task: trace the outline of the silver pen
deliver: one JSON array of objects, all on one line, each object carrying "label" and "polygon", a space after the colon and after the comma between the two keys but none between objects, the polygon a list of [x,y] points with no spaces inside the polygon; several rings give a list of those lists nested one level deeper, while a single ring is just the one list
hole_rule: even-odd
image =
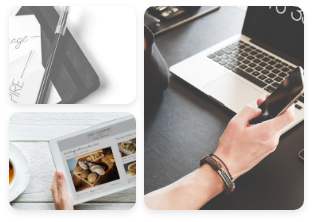
[{"label": "silver pen", "polygon": [[56,53],[57,52],[60,40],[65,34],[66,28],[66,23],[69,11],[69,6],[64,6],[63,9],[59,19],[58,22],[55,32],[55,36],[52,45],[50,53],[49,58],[46,65],[44,74],[42,82],[39,91],[36,102],[36,104],[44,104],[44,103],[46,99],[48,87],[50,82],[50,77],[51,69]]}]

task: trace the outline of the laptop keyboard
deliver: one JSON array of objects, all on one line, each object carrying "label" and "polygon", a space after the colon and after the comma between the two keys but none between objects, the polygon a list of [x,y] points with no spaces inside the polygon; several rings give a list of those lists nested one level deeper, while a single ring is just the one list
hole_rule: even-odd
[{"label": "laptop keyboard", "polygon": [[[268,54],[264,51],[257,49],[253,46],[241,40],[217,51],[213,54],[208,55],[207,57],[237,74],[258,86],[271,93],[278,87],[281,83],[296,67],[291,66],[275,57]],[[304,93],[298,100],[304,103]],[[303,109],[299,104],[295,104],[297,109]]]}]

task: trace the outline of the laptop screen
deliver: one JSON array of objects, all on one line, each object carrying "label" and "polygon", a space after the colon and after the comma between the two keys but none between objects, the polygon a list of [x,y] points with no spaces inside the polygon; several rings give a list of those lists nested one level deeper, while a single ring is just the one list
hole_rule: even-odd
[{"label": "laptop screen", "polygon": [[268,6],[256,7],[248,7],[243,28],[242,33],[252,39],[251,41],[280,56],[287,60],[299,65],[304,66],[304,14],[300,8],[291,6]]}]

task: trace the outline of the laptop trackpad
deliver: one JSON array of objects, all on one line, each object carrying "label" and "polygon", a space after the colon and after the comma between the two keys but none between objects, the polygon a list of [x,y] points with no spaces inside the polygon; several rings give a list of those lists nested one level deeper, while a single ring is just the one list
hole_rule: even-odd
[{"label": "laptop trackpad", "polygon": [[238,111],[253,100],[254,100],[261,96],[263,93],[237,78],[229,74],[223,76],[203,87],[203,89],[206,93],[222,103],[229,108],[235,111]]}]

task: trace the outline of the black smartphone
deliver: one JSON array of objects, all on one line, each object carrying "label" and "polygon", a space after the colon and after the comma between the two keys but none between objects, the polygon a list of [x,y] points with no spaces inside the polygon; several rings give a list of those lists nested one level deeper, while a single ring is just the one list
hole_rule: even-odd
[{"label": "black smartphone", "polygon": [[293,70],[289,75],[277,88],[259,107],[263,112],[257,117],[249,121],[251,125],[260,123],[267,120],[272,119],[282,114],[303,94],[304,90],[303,74],[303,70],[300,66]]},{"label": "black smartphone", "polygon": [[300,151],[298,155],[300,159],[301,158],[303,160],[304,160],[304,149]]}]

